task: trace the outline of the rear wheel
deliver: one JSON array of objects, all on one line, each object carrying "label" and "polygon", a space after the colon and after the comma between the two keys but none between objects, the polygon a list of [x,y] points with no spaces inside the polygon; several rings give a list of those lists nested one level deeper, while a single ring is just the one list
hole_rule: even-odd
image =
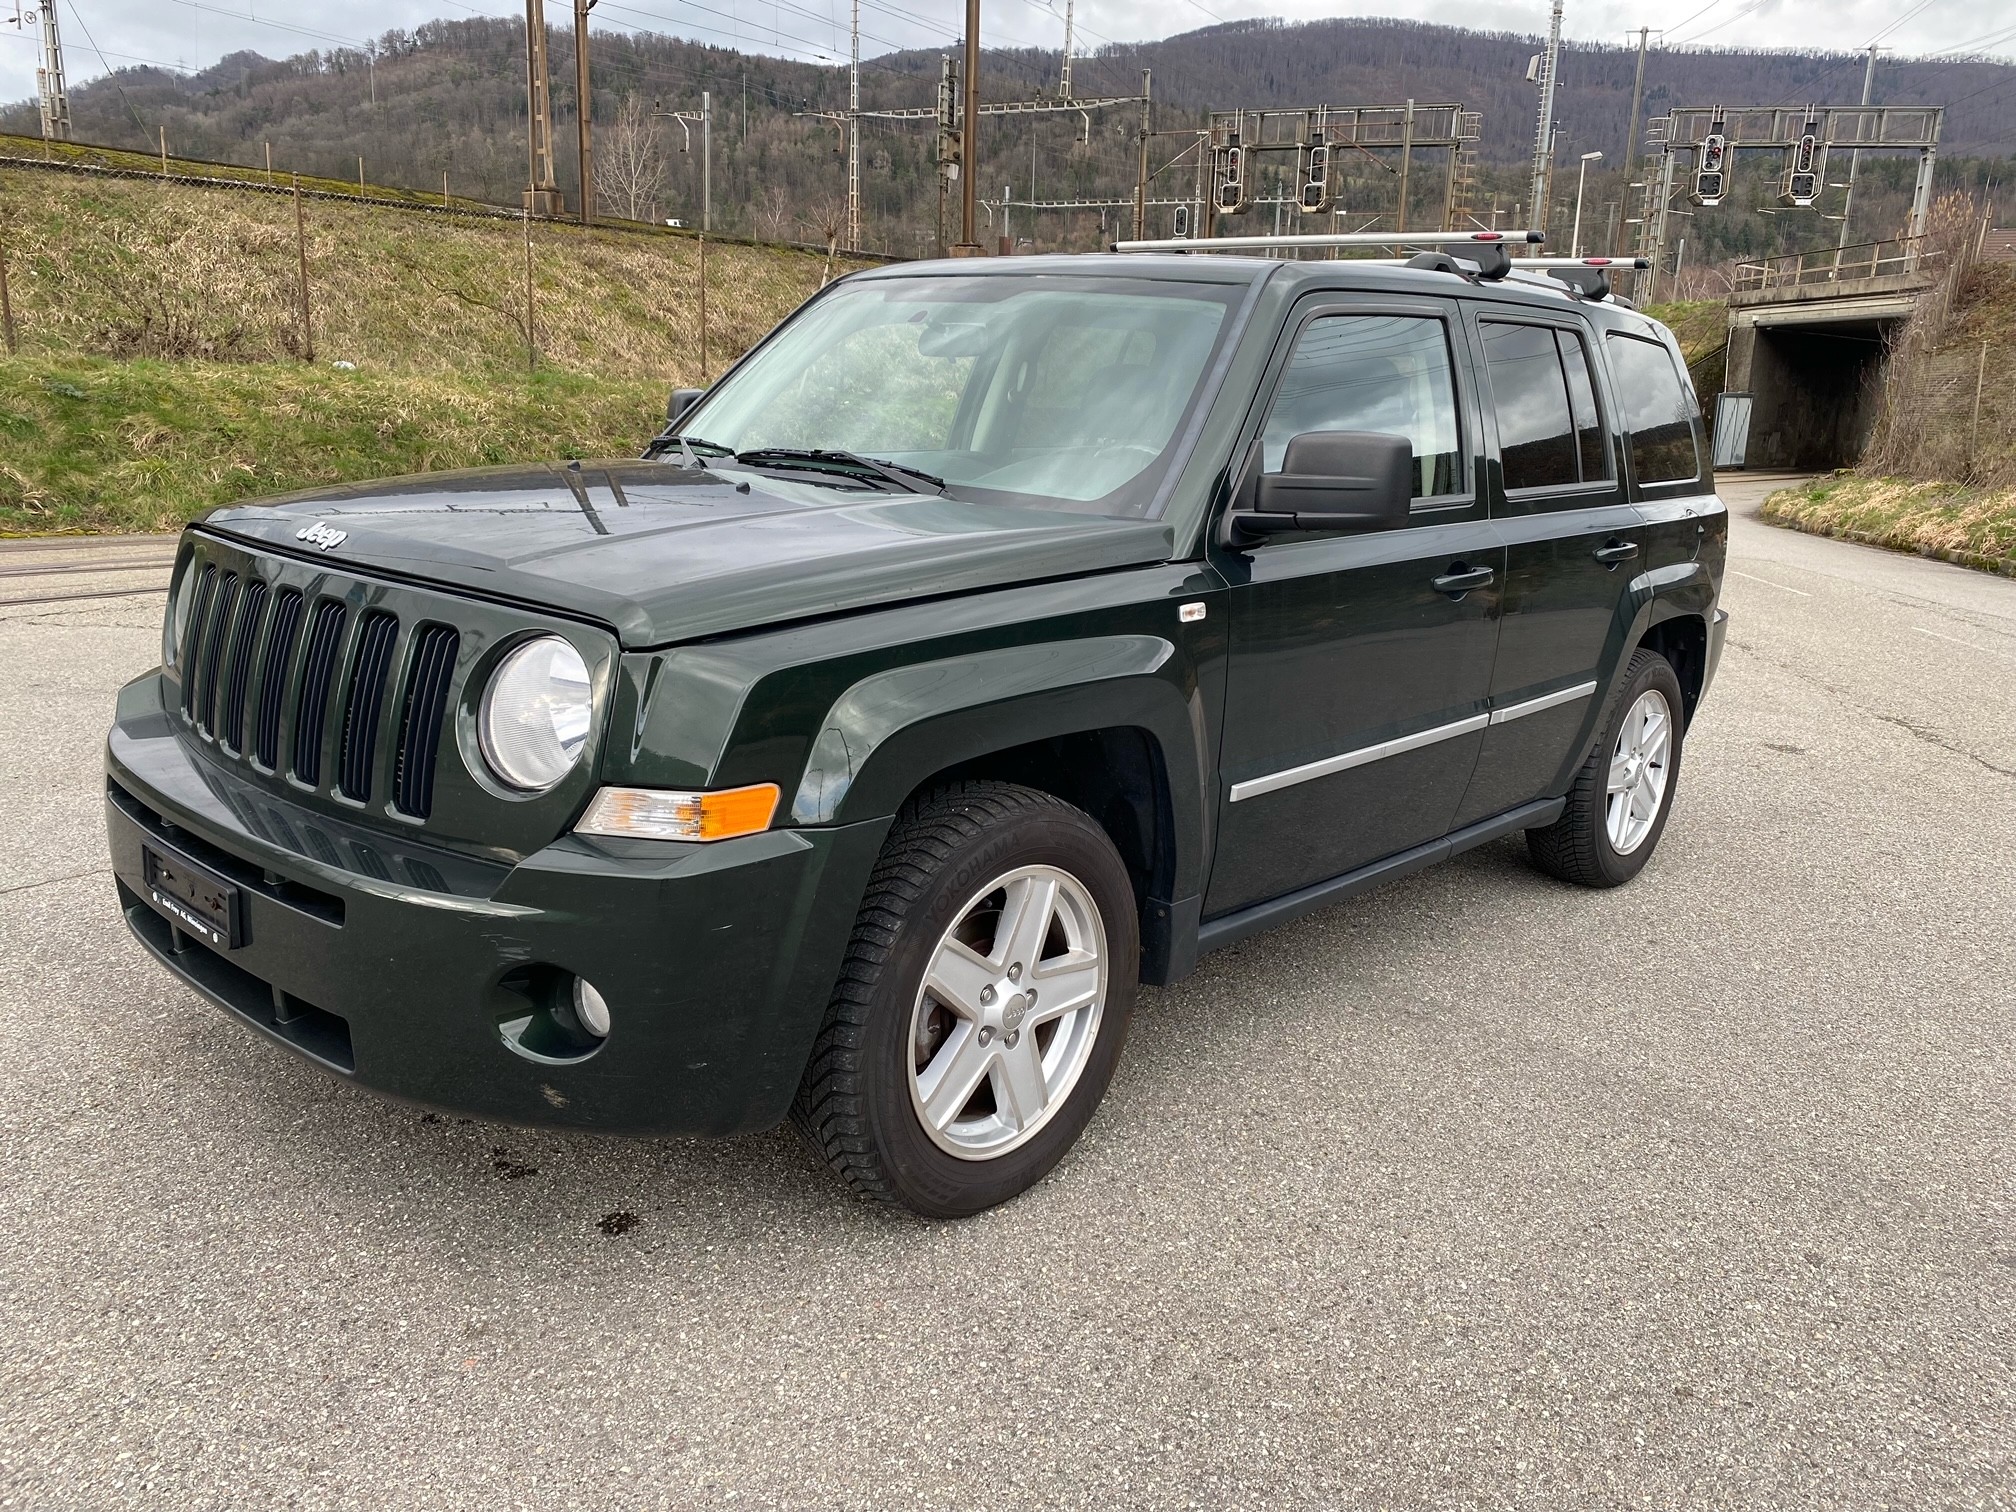
[{"label": "rear wheel", "polygon": [[1138,930],[1131,882],[1109,838],[1087,815],[1047,794],[1002,783],[968,782],[936,790],[900,815],[873,874],[836,992],[793,1110],[794,1123],[855,1191],[939,1218],[970,1214],[1014,1196],[1046,1175],[1082,1131],[1109,1083],[1130,1018],[1138,965]]},{"label": "rear wheel", "polygon": [[1671,663],[1656,651],[1641,649],[1633,657],[1608,723],[1570,789],[1562,816],[1551,826],[1526,832],[1530,853],[1540,868],[1563,880],[1591,887],[1613,887],[1629,880],[1645,867],[1664,830],[1677,782],[1682,740],[1680,687]]}]

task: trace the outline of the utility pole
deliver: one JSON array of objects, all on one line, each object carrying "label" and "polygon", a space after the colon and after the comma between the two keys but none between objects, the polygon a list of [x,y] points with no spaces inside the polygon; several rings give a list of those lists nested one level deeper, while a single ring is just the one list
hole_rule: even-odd
[{"label": "utility pole", "polygon": [[592,103],[589,56],[589,13],[598,0],[574,0],[577,116],[577,162],[580,186],[580,221],[584,226],[594,224],[594,189],[592,129]]},{"label": "utility pole", "polygon": [[40,103],[41,133],[44,141],[68,141],[73,136],[58,27],[56,0],[47,0],[40,8],[44,61],[38,72],[38,92]]},{"label": "utility pole", "polygon": [[937,106],[938,148],[938,211],[936,252],[941,257],[947,254],[951,240],[951,200],[953,188],[960,172],[961,142],[958,120],[958,67],[948,55],[941,59],[941,70]]},{"label": "utility pole", "polygon": [[1151,70],[1143,69],[1142,75],[1141,113],[1138,137],[1137,179],[1134,200],[1133,227],[1133,240],[1143,240],[1146,236],[1146,200],[1149,171],[1149,145],[1152,132],[1151,105]]},{"label": "utility pole", "polygon": [[1543,208],[1547,203],[1553,144],[1553,116],[1563,14],[1563,0],[1553,0],[1548,45],[1540,64],[1538,118],[1532,163],[1530,203]]},{"label": "utility pole", "polygon": [[851,252],[860,249],[860,165],[858,144],[860,39],[859,26],[860,0],[852,0],[850,36],[850,63],[847,131],[848,169],[846,215],[846,245]]},{"label": "utility pole", "polygon": [[1068,101],[1072,96],[1071,74],[1073,57],[1073,35],[1075,0],[1067,0],[1060,77],[1060,97]]},{"label": "utility pole", "polygon": [[1637,157],[1644,82],[1650,28],[1641,27],[1633,95],[1627,137],[1627,146],[1623,164],[1627,177],[1638,168]]},{"label": "utility pole", "polygon": [[953,255],[968,256],[982,255],[976,240],[976,180],[978,165],[979,68],[979,30],[980,0],[966,0],[963,111],[960,175],[961,191],[961,237]]},{"label": "utility pole", "polygon": [[563,204],[552,173],[550,98],[544,0],[527,0],[528,184],[523,196],[527,214],[550,215],[560,212]]},{"label": "utility pole", "polygon": [[703,148],[702,181],[702,233],[711,230],[711,92],[703,90],[701,117]]},{"label": "utility pole", "polygon": [[1411,98],[1405,101],[1401,163],[1399,178],[1399,203],[1396,230],[1402,231],[1406,229],[1415,120],[1415,101]]},{"label": "utility pole", "polygon": [[[1860,157],[1859,148],[1852,151],[1837,248],[1837,252],[1850,244],[1851,232],[1851,216]],[[1866,107],[1872,102],[1873,78],[1879,47],[1872,43],[1869,47],[1860,103]]]}]

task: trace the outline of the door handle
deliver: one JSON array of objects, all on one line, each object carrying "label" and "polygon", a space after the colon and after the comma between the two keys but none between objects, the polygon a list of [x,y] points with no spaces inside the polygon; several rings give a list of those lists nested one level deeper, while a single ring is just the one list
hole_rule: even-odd
[{"label": "door handle", "polygon": [[1495,570],[1489,567],[1470,568],[1460,562],[1453,564],[1450,571],[1432,580],[1432,586],[1437,592],[1458,596],[1470,590],[1487,586],[1495,580]]},{"label": "door handle", "polygon": [[1608,565],[1614,565],[1637,557],[1640,549],[1636,542],[1614,540],[1592,552],[1595,561]]}]

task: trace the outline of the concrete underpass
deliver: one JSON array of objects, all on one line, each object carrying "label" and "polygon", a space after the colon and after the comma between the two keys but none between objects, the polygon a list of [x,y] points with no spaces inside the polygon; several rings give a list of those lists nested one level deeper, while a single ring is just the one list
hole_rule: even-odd
[{"label": "concrete underpass", "polygon": [[1920,274],[1737,293],[1731,297],[1725,393],[1750,395],[1750,418],[1741,464],[1747,468],[1822,471],[1854,464],[1868,441],[1877,413],[1877,388],[1886,346],[1930,279]]}]

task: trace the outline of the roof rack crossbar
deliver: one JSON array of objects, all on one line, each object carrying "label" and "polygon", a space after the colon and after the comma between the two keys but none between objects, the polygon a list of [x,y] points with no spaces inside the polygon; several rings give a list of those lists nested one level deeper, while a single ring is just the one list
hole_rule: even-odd
[{"label": "roof rack crossbar", "polygon": [[1445,232],[1399,233],[1371,232],[1268,236],[1243,236],[1122,241],[1112,244],[1115,252],[1161,252],[1234,251],[1360,247],[1409,247],[1428,248],[1473,246],[1478,243],[1539,245],[1545,242],[1545,233],[1537,230],[1493,232]]}]

